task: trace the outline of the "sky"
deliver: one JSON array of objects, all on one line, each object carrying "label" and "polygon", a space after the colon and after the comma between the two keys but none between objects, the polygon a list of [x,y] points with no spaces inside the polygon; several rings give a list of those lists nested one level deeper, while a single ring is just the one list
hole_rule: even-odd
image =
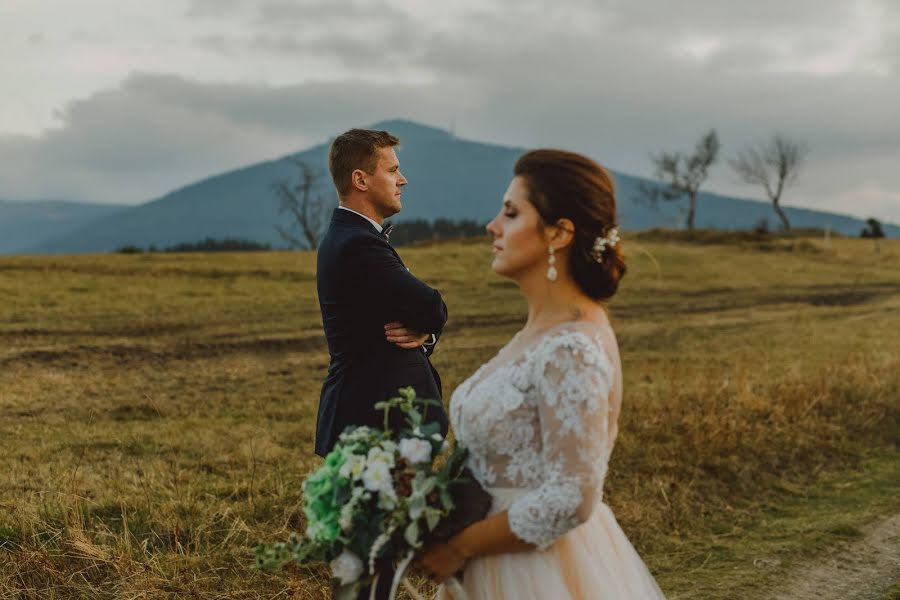
[{"label": "sky", "polygon": [[795,185],[785,192],[783,203],[900,223],[900,3],[895,0],[680,0],[456,0],[450,3],[415,0],[83,0],[1,0],[0,11],[0,199],[60,198],[92,202],[138,204],[209,175],[305,149],[349,128],[401,117],[454,131],[458,137],[520,147],[559,147],[586,153],[614,170],[652,178],[651,153],[690,149],[710,127],[719,133],[723,149],[705,190],[762,199],[762,190],[741,182],[727,164],[742,148],[761,143],[777,132],[806,145],[810,150]]}]

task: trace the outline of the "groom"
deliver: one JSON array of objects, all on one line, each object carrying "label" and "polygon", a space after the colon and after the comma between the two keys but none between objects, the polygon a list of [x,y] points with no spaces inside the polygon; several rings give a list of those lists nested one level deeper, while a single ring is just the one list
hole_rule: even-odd
[{"label": "groom", "polygon": [[[389,232],[382,227],[385,219],[401,211],[401,189],[408,182],[401,173],[394,148],[400,141],[385,131],[353,129],[335,138],[329,151],[329,167],[339,199],[328,230],[319,247],[317,259],[317,288],[324,329],[331,361],[320,395],[314,452],[324,457],[333,447],[343,429],[349,425],[383,427],[383,411],[375,409],[375,403],[393,397],[401,387],[412,386],[420,398],[441,399],[441,383],[437,372],[428,361],[447,318],[447,308],[439,293],[412,275],[388,241]],[[378,566],[380,574],[375,596],[380,600],[388,598],[394,571],[392,564],[384,563]],[[442,407],[429,407],[428,416],[440,423],[443,435],[447,435],[447,418]],[[393,411],[389,416],[389,426],[396,432],[405,425],[402,415]],[[357,598],[368,598],[370,589],[362,589]]]},{"label": "groom", "polygon": [[[339,198],[339,205],[334,211],[329,228],[318,249],[317,266],[317,288],[324,329],[330,355],[330,365],[322,387],[318,410],[315,452],[323,457],[331,450],[341,432],[349,425],[383,427],[383,411],[374,409],[377,402],[396,396],[398,388],[412,386],[420,398],[441,399],[440,377],[428,361],[447,319],[447,308],[439,293],[412,275],[388,240],[389,231],[382,228],[383,220],[401,211],[401,189],[408,182],[401,173],[394,147],[399,139],[385,131],[353,129],[337,137],[330,147],[329,167]],[[443,434],[447,432],[447,417],[442,407],[429,407],[427,417],[440,422]],[[389,416],[389,426],[396,431],[405,426],[402,416],[396,412]]]}]

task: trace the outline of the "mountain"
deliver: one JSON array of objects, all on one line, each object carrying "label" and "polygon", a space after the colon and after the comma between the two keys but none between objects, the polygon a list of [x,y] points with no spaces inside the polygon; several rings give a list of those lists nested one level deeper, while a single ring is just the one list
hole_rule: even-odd
[{"label": "mountain", "polygon": [[44,243],[48,240],[67,234],[97,220],[129,207],[118,205],[90,204],[60,200],[12,201],[0,199],[0,254],[7,254]]},{"label": "mountain", "polygon": [[[152,201],[101,218],[74,231],[29,247],[30,251],[40,253],[75,253],[108,251],[127,245],[163,247],[207,238],[236,237],[281,247],[285,246],[273,226],[287,223],[287,216],[278,214],[279,203],[271,187],[276,181],[294,181],[297,169],[290,159],[303,161],[323,172],[316,189],[331,202],[335,195],[327,171],[328,142],[280,159],[258,163],[193,183]],[[459,139],[447,131],[402,120],[381,122],[371,127],[391,131],[402,140],[398,153],[404,175],[411,181],[404,191],[404,210],[396,221],[417,219],[464,218],[485,222],[496,214],[516,159],[525,150]],[[699,195],[696,225],[701,228],[750,229],[762,218],[767,218],[774,229],[776,222],[770,204],[707,193]],[[643,229],[660,226],[681,227],[680,203],[662,203],[651,207],[638,200],[640,185],[649,181],[615,172],[622,226],[626,229]],[[858,235],[865,223],[852,217],[803,209],[785,208],[793,226],[823,228],[853,236]],[[900,238],[900,227],[885,225],[886,235]]]}]

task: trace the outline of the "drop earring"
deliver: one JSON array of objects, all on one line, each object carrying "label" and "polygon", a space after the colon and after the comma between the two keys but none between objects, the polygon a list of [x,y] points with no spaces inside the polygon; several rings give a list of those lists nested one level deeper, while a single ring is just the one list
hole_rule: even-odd
[{"label": "drop earring", "polygon": [[555,248],[551,245],[548,250],[549,254],[548,261],[549,267],[546,274],[546,278],[551,282],[556,281],[558,273],[555,264],[556,260],[555,255]]}]

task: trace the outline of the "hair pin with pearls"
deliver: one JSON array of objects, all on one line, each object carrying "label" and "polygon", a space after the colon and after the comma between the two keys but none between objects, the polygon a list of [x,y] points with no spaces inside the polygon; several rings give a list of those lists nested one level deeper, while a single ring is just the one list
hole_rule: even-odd
[{"label": "hair pin with pearls", "polygon": [[603,263],[603,254],[607,248],[611,248],[616,246],[620,240],[619,235],[619,231],[617,227],[613,227],[607,232],[606,236],[598,237],[595,240],[591,251],[591,255],[597,263]]}]

